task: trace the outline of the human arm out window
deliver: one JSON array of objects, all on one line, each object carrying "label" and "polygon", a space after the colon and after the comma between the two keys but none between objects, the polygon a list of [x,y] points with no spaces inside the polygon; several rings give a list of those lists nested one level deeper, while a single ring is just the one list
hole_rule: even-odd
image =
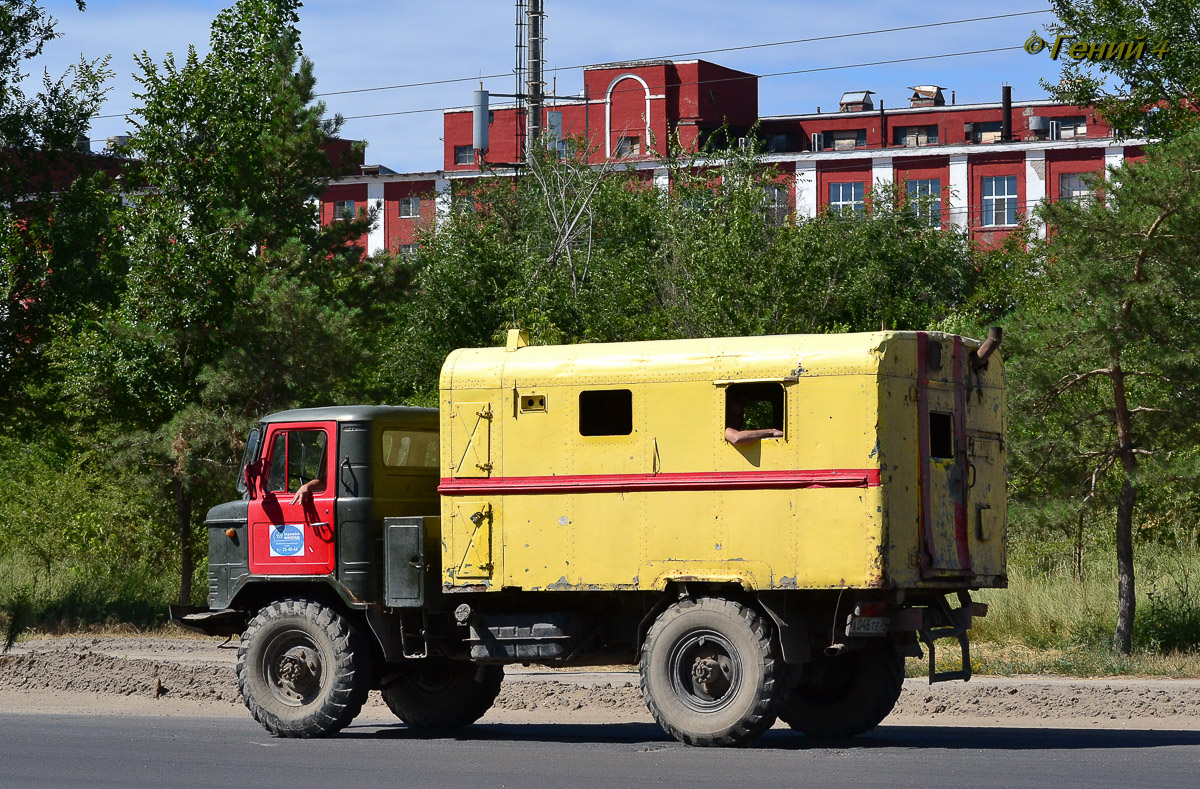
[{"label": "human arm out window", "polygon": [[785,438],[785,398],[783,384],[773,382],[756,382],[752,383],[732,383],[725,388],[725,440],[734,446],[741,446],[765,439]]}]

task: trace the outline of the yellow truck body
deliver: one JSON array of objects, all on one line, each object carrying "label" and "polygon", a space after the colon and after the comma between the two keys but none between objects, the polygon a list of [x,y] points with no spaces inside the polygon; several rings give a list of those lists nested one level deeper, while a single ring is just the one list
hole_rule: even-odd
[{"label": "yellow truck body", "polygon": [[[1004,371],[998,355],[973,365],[977,341],[935,332],[886,331],[838,335],[801,335],[531,347],[514,334],[505,348],[461,349],[447,357],[440,378],[442,584],[447,591],[661,590],[674,582],[727,582],[754,591],[812,589],[944,590],[1005,586]],[[725,437],[731,410],[753,408],[760,423],[778,426],[784,435],[734,447]]]}]

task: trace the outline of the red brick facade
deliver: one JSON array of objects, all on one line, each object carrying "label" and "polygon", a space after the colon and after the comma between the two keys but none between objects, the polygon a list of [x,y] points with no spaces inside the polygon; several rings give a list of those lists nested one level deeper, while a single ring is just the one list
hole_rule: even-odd
[{"label": "red brick facade", "polygon": [[[1041,201],[1081,193],[1082,177],[1141,154],[1140,141],[1117,142],[1093,110],[1041,101],[1012,104],[1009,140],[1000,139],[1005,110],[1001,102],[957,105],[944,103],[943,89],[926,85],[913,90],[912,106],[893,109],[875,105],[869,91],[844,94],[839,111],[758,117],[758,77],[701,60],[681,62],[651,61],[610,64],[586,68],[579,99],[547,101],[543,128],[561,127],[563,138],[585,141],[592,163],[619,157],[655,176],[654,163],[674,134],[686,150],[697,150],[710,134],[724,128],[731,139],[748,137],[756,127],[766,160],[786,175],[787,203],[797,217],[813,216],[834,201],[859,211],[855,197],[885,183],[939,197],[941,225],[961,227],[982,245],[997,245]],[[397,174],[382,168],[338,180],[322,197],[322,222],[333,221],[335,201],[352,200],[380,208],[382,223],[362,242],[368,251],[402,250],[415,242],[414,230],[448,209],[454,181],[478,178],[483,166],[501,172],[520,158],[524,119],[518,107],[492,105],[488,150],[472,150],[472,111],[468,108],[444,111],[443,169],[433,173]],[[420,204],[403,201],[416,195]]]}]

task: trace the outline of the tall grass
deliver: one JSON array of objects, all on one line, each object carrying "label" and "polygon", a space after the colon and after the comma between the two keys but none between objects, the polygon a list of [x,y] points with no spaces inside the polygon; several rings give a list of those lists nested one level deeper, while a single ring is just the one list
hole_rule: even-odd
[{"label": "tall grass", "polygon": [[4,640],[15,639],[24,631],[43,633],[61,633],[99,627],[132,627],[138,629],[154,628],[165,624],[168,605],[174,602],[178,591],[174,574],[148,563],[134,561],[120,568],[105,566],[90,567],[74,564],[54,564],[48,568],[18,553],[4,558],[0,563],[0,625],[4,630]]},{"label": "tall grass", "polygon": [[1117,609],[1117,584],[1115,563],[1108,554],[1096,554],[1085,560],[1083,578],[1074,578],[1069,564],[1048,566],[1043,562],[1010,561],[1008,589],[982,591],[975,598],[990,605],[987,617],[975,620],[972,632],[974,669],[986,673],[1047,673],[1081,675],[1153,674],[1180,676],[1200,676],[1200,597],[1195,593],[1200,585],[1200,553],[1142,546],[1137,563],[1137,615],[1134,633],[1134,654],[1127,657],[1115,655],[1111,647]]}]

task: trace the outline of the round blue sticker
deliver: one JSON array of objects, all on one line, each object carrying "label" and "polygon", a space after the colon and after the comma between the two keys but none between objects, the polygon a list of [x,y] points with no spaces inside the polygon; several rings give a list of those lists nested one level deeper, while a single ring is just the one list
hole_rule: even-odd
[{"label": "round blue sticker", "polygon": [[270,556],[275,557],[290,557],[302,554],[304,549],[304,532],[301,526],[290,524],[283,524],[271,529],[269,538],[270,548]]}]

